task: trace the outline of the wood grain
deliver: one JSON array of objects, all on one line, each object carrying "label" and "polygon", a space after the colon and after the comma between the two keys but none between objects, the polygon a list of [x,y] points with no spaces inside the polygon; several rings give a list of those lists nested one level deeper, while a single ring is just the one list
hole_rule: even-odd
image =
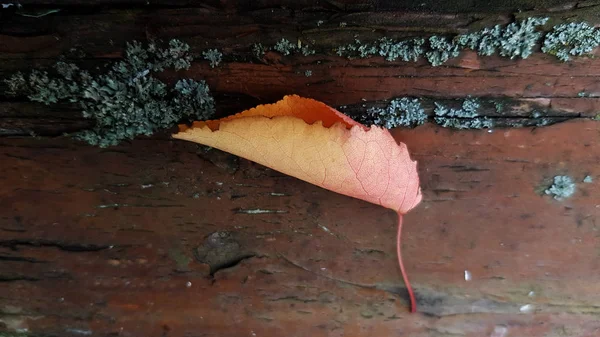
[{"label": "wood grain", "polygon": [[[59,12],[36,18],[2,12],[0,31],[0,77],[7,77],[18,71],[51,66],[60,55],[92,71],[121,56],[126,41],[137,40],[178,38],[190,44],[197,61],[189,71],[160,74],[161,78],[171,83],[180,78],[206,79],[217,100],[219,116],[234,113],[261,103],[275,102],[287,94],[294,93],[315,98],[334,106],[351,105],[350,114],[360,115],[379,101],[401,96],[410,96],[441,100],[452,98],[476,97],[507,100],[513,108],[497,117],[521,118],[541,109],[549,115],[576,117],[594,117],[600,110],[598,99],[600,92],[595,76],[600,72],[600,60],[580,58],[565,64],[551,56],[537,53],[526,60],[509,60],[496,57],[480,57],[472,52],[465,52],[442,67],[431,68],[424,60],[416,63],[387,62],[380,58],[350,60],[335,56],[335,47],[358,39],[369,41],[385,36],[398,38],[436,34],[453,34],[476,30],[482,27],[510,22],[513,14],[499,6],[495,12],[475,12],[468,10],[454,12],[349,10],[341,8],[330,8],[331,4],[315,5],[279,6],[274,2],[254,2],[246,7],[232,1],[215,5],[181,8],[152,7],[65,7]],[[17,117],[8,110],[31,111],[31,105],[24,102],[25,97],[11,98],[6,96],[7,86],[0,80],[0,135],[57,135],[89,127],[89,121],[83,121],[77,107],[61,106],[68,118],[58,118],[52,110],[40,105],[36,108],[39,118]],[[550,2],[518,14],[521,18],[527,15],[549,16],[555,24],[567,19],[593,18],[599,8],[593,0],[583,5],[566,4],[559,8],[551,8]],[[272,45],[282,38],[310,44],[317,50],[317,54],[309,57],[297,56],[284,57],[272,51],[259,59],[252,55],[251,44],[259,42],[265,45]],[[213,69],[201,57],[202,50],[217,48],[225,54],[223,66]],[[384,2],[368,2],[377,8]],[[304,76],[309,69],[313,76]]]},{"label": "wood grain", "polygon": [[[395,132],[396,139],[406,142],[418,164],[425,198],[421,205],[406,216],[403,252],[422,313],[410,316],[394,254],[394,212],[318,188],[244,160],[181,141],[137,141],[103,151],[63,140],[5,140],[1,141],[0,192],[0,274],[3,321],[9,328],[66,336],[91,333],[97,335],[238,336],[242,335],[331,336],[391,335],[430,336],[434,335],[489,336],[506,328],[507,335],[554,336],[592,336],[598,331],[599,238],[596,222],[600,192],[596,183],[580,183],[587,174],[597,179],[600,153],[595,146],[600,128],[596,122],[571,122],[539,129],[455,132],[430,126]],[[554,175],[569,174],[579,183],[575,197],[560,202],[542,194]],[[464,270],[471,272],[472,281],[464,281]]]},{"label": "wood grain", "polygon": [[[0,78],[39,67],[49,67],[61,55],[91,71],[121,57],[125,41],[178,38],[190,44],[197,60],[189,71],[159,74],[169,84],[180,78],[206,79],[215,97],[220,117],[294,93],[324,101],[356,118],[398,96],[421,97],[426,112],[431,116],[435,101],[451,106],[469,95],[480,98],[483,113],[499,123],[493,130],[453,131],[429,124],[412,130],[392,130],[397,140],[405,142],[418,164],[425,201],[405,217],[403,256],[417,296],[420,313],[410,315],[395,255],[395,214],[379,207],[338,195],[227,154],[169,138],[169,131],[106,149],[93,148],[61,136],[93,125],[72,105],[47,106],[28,102],[25,97],[7,97],[5,84],[0,80],[0,157],[0,335],[17,336],[385,336],[571,336],[584,337],[600,335],[600,259],[598,164],[600,125],[594,119],[600,111],[599,58],[581,58],[565,64],[538,52],[526,60],[509,60],[466,52],[437,69],[424,63],[387,62],[382,59],[349,60],[335,56],[334,47],[354,40],[460,33],[529,16],[549,16],[552,23],[583,19],[597,24],[598,2],[521,1],[498,4],[483,0],[450,2],[428,1],[177,1],[95,0],[83,4],[69,0],[21,1],[25,10],[61,10],[38,18],[17,15],[15,7],[0,11]],[[283,37],[315,46],[317,55],[283,57],[273,51],[258,59],[250,51],[251,43],[273,44]],[[559,202],[544,194],[555,175],[571,175],[578,184],[574,197]],[[213,69],[199,56],[206,48],[219,48],[225,55],[223,66]],[[535,124],[538,111],[555,126],[511,128]],[[588,175],[595,179],[590,185],[581,181]]]}]

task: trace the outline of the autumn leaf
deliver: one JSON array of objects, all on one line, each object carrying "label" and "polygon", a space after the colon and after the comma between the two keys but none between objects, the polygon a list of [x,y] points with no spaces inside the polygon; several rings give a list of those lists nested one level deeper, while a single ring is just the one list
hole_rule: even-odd
[{"label": "autumn leaf", "polygon": [[287,96],[275,104],[263,105],[220,120],[194,122],[192,126],[180,125],[180,131],[172,137],[207,145],[240,156],[286,174],[335,192],[360,199],[392,209],[398,213],[397,255],[401,271],[410,296],[412,313],[416,311],[416,302],[402,262],[400,247],[402,216],[420,202],[421,195],[415,161],[411,161],[406,145],[402,143],[398,144],[387,130],[376,126],[366,127],[321,102],[293,95]]}]

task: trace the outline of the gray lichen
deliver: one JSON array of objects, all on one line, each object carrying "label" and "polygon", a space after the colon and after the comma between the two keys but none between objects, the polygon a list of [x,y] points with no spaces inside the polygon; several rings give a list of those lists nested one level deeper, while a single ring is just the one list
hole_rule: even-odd
[{"label": "gray lichen", "polygon": [[495,54],[500,45],[500,41],[502,34],[502,29],[500,25],[497,25],[491,28],[485,28],[480,31],[468,34],[459,35],[455,39],[457,44],[462,48],[468,48],[477,52],[479,55],[488,56]]},{"label": "gray lichen", "polygon": [[584,183],[593,183],[593,177],[589,175],[587,175],[583,180]]},{"label": "gray lichen", "polygon": [[402,98],[391,100],[386,108],[369,108],[367,111],[367,115],[372,121],[376,125],[382,126],[389,129],[400,126],[404,126],[413,127],[424,124],[427,119],[427,116],[422,108],[419,100],[405,97]]},{"label": "gray lichen", "polygon": [[61,100],[70,98],[74,91],[78,90],[78,86],[75,82],[70,82],[60,79],[51,79],[46,71],[32,70],[28,77],[28,82],[21,83],[19,88],[13,88],[9,82],[21,81],[22,77],[22,74],[17,74],[5,82],[9,83],[10,91],[15,94],[27,92],[30,100],[42,103],[47,105],[59,102]]},{"label": "gray lichen", "polygon": [[311,77],[312,75],[312,71],[310,70],[305,70],[304,74],[306,78],[307,77]]},{"label": "gray lichen", "polygon": [[426,39],[415,39],[403,41],[395,41],[385,37],[375,42],[362,42],[357,39],[352,43],[337,47],[337,55],[349,58],[364,58],[378,55],[384,56],[387,61],[394,61],[398,59],[416,62],[422,54],[432,66],[440,66],[450,59],[457,57],[462,49],[467,48],[477,51],[479,55],[489,56],[497,53],[504,57],[517,58],[515,57],[528,58],[543,34],[536,29],[547,22],[548,18],[528,18],[528,19],[503,26],[497,25],[491,28],[486,28],[474,33],[457,35],[453,38],[433,35]]},{"label": "gray lichen", "polygon": [[132,139],[138,135],[150,135],[159,129],[167,128],[183,119],[208,119],[214,112],[214,102],[205,81],[182,80],[178,82],[173,89],[168,90],[166,84],[152,76],[152,72],[162,71],[166,68],[173,68],[177,70],[189,68],[192,57],[188,54],[189,45],[177,40],[171,40],[167,49],[159,48],[155,43],[151,43],[145,48],[138,42],[127,43],[125,59],[114,64],[106,74],[92,75],[73,64],[58,62],[55,67],[56,75],[51,77],[46,71],[33,70],[28,76],[18,73],[6,81],[13,94],[24,94],[30,99],[47,105],[64,101],[78,104],[82,110],[83,117],[93,119],[95,124],[91,129],[76,133],[76,137],[93,145],[104,147],[118,144],[121,140]]},{"label": "gray lichen", "polygon": [[495,101],[493,102],[495,110],[498,114],[503,113],[504,109],[504,104],[503,102],[499,102]]},{"label": "gray lichen", "polygon": [[393,61],[400,59],[405,62],[411,61],[415,63],[424,52],[423,46],[426,40],[422,39],[415,39],[403,41],[396,41],[386,38],[379,39],[378,54],[383,57],[388,61]]},{"label": "gray lichen", "polygon": [[535,119],[540,118],[545,115],[545,113],[541,111],[537,110],[534,110],[530,112],[530,117]]},{"label": "gray lichen", "polygon": [[62,76],[66,79],[71,80],[75,78],[79,70],[79,68],[73,64],[67,63],[62,61],[58,61],[54,66],[55,70]]},{"label": "gray lichen", "polygon": [[252,45],[252,53],[256,59],[262,59],[265,53],[268,49],[264,47],[261,43],[256,43]]},{"label": "gray lichen", "polygon": [[589,54],[594,49],[600,45],[600,31],[584,22],[576,23],[561,24],[553,27],[552,31],[546,34],[542,48],[542,52],[555,56],[564,62],[569,61],[571,56],[579,56]]},{"label": "gray lichen", "polygon": [[550,125],[554,123],[552,119],[548,118],[539,118],[539,119],[535,121],[535,126],[546,126]]},{"label": "gray lichen", "polygon": [[213,68],[217,67],[221,63],[223,54],[218,50],[216,49],[210,49],[208,50],[203,52],[203,55],[204,59],[209,61],[210,63],[211,68]]},{"label": "gray lichen", "polygon": [[385,105],[378,103],[368,106],[366,99],[361,99],[365,102],[351,106],[340,106],[339,110],[351,115],[358,114],[360,122],[368,125],[373,124],[391,128],[402,126],[416,127],[430,120],[434,123],[445,128],[462,129],[491,129],[487,132],[493,132],[492,128],[516,128],[538,126],[538,127],[550,125],[567,120],[568,117],[556,116],[548,111],[532,109],[529,116],[522,115],[516,116],[512,113],[507,115],[503,113],[509,105],[512,111],[516,106],[517,102],[506,99],[493,99],[473,98],[469,96],[464,99],[455,102],[440,102],[428,97],[416,98],[397,98]]},{"label": "gray lichen", "polygon": [[309,46],[307,45],[303,45],[300,49],[300,53],[304,56],[314,55],[317,52]]},{"label": "gray lichen", "polygon": [[456,57],[459,55],[459,45],[448,39],[444,37],[435,36],[431,36],[428,41],[429,43],[429,50],[425,54],[426,58],[433,67],[438,66],[446,62],[448,59]]},{"label": "gray lichen", "polygon": [[415,39],[403,41],[396,41],[385,37],[373,43],[363,43],[357,39],[352,43],[338,47],[336,51],[337,55],[347,57],[348,59],[359,58],[365,58],[375,56],[382,56],[388,61],[394,61],[398,59],[407,62],[409,61],[416,62],[423,52],[424,39]]},{"label": "gray lichen", "polygon": [[364,44],[359,40],[355,38],[355,41],[346,45],[340,46],[336,49],[336,55],[347,57],[348,59],[359,58],[365,58],[373,56],[377,54],[378,50],[375,44]]},{"label": "gray lichen", "polygon": [[[498,25],[467,34],[461,34],[453,37],[431,36],[427,39],[417,38],[399,41],[386,37],[367,43],[357,39],[350,43],[336,47],[336,54],[350,59],[382,56],[388,61],[395,61],[399,59],[406,62],[416,62],[423,55],[432,66],[440,66],[450,59],[458,56],[463,49],[470,49],[476,51],[479,55],[486,56],[497,54],[504,57],[527,59],[539,44],[544,34],[538,28],[546,24],[549,18],[532,17],[503,26]],[[556,56],[564,61],[568,61],[571,56],[589,54],[592,50],[600,45],[600,31],[584,22],[556,25],[552,31],[545,34],[542,48],[543,52]],[[296,45],[283,37],[272,49],[277,51],[286,56],[298,52],[304,55],[312,55],[315,51],[307,46]],[[253,49],[254,55],[260,58],[266,49],[259,44],[254,44]]]},{"label": "gray lichen", "polygon": [[163,71],[166,68],[173,68],[176,70],[189,69],[193,59],[189,52],[189,45],[177,39],[169,40],[169,47],[165,49],[160,48],[157,44],[153,42],[149,43],[145,51],[141,42],[134,41],[127,44],[126,53],[126,60],[128,65],[135,68],[139,72],[150,70],[157,72]]},{"label": "gray lichen", "polygon": [[570,176],[555,176],[553,179],[553,184],[549,188],[545,190],[545,194],[552,195],[554,199],[558,200],[562,200],[566,198],[570,197],[574,194],[576,189],[576,185],[573,180]]},{"label": "gray lichen", "polygon": [[18,95],[23,92],[25,92],[28,88],[27,80],[22,72],[18,72],[14,74],[9,78],[4,80],[5,83],[8,87],[7,94],[10,96],[14,96]]},{"label": "gray lichen", "polygon": [[548,18],[527,18],[526,20],[509,24],[504,29],[500,41],[500,55],[511,58],[520,57],[524,59],[531,55],[535,46],[539,41],[542,35],[542,32],[537,31],[537,27],[543,25],[547,22]]},{"label": "gray lichen", "polygon": [[478,110],[480,107],[480,103],[475,99],[469,98],[463,101],[461,109],[448,108],[439,103],[435,102],[434,119],[437,124],[443,127],[462,129],[473,129],[490,128],[494,126],[492,120],[486,117],[479,117]]},{"label": "gray lichen", "polygon": [[175,86],[173,91],[174,95],[172,99],[174,110],[196,112],[194,115],[202,119],[207,119],[214,113],[214,100],[210,93],[208,85],[203,81],[197,81],[190,79],[184,79],[178,81]]},{"label": "gray lichen", "polygon": [[277,42],[273,48],[276,51],[286,56],[291,54],[295,50],[297,46],[292,43],[288,40],[284,38],[281,39],[281,40]]},{"label": "gray lichen", "polygon": [[537,27],[543,25],[547,22],[548,18],[529,18],[523,21],[511,23],[504,28],[499,25],[489,28],[485,28],[480,31],[468,34],[459,35],[455,39],[457,44],[463,48],[468,48],[478,52],[479,55],[488,56],[498,53],[502,56],[513,58],[520,57],[524,59],[531,55],[535,46],[537,45],[542,35],[542,32],[537,31]]},{"label": "gray lichen", "polygon": [[[285,56],[297,53],[303,54],[301,55],[306,56],[312,55],[316,53],[316,51],[306,44],[302,44],[299,40],[297,44],[294,44],[288,40],[284,38],[278,41],[272,49],[280,53]],[[263,52],[265,50],[263,47]],[[256,44],[253,46],[257,46]]]}]

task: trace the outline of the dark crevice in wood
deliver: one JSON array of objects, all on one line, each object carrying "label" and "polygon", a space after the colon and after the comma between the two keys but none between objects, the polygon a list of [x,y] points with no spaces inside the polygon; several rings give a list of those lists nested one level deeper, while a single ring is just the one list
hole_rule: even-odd
[{"label": "dark crevice in wood", "polygon": [[37,259],[24,257],[16,256],[10,256],[0,255],[0,261],[20,262],[39,263],[49,263],[46,261],[42,261]]},{"label": "dark crevice in wood", "polygon": [[72,252],[95,252],[111,248],[110,245],[85,244],[79,243],[69,243],[65,242],[55,241],[40,239],[15,239],[11,240],[4,240],[0,241],[0,246],[7,247],[17,251],[19,246],[42,247],[53,247],[63,251]]},{"label": "dark crevice in wood", "polygon": [[224,263],[213,266],[211,266],[210,275],[213,276],[218,272],[227,269],[232,268],[236,266],[244,260],[252,258],[256,256],[255,254],[244,254],[246,255],[241,255]]},{"label": "dark crevice in wood", "polygon": [[28,281],[33,282],[40,281],[40,279],[39,278],[24,276],[13,275],[15,276],[8,275],[0,275],[0,283],[5,282],[11,282]]}]

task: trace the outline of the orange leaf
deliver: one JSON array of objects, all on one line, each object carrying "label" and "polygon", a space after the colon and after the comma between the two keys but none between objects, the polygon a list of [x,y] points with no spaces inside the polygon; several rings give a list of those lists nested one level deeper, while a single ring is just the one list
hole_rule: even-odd
[{"label": "orange leaf", "polygon": [[417,205],[421,199],[416,163],[410,159],[408,151],[403,143],[398,144],[387,130],[376,126],[366,127],[321,102],[293,95],[273,104],[260,106],[223,119],[201,122],[194,122],[192,126],[180,125],[180,131],[172,137],[207,145],[240,156],[289,175],[335,192],[357,198],[395,210],[399,215],[398,238],[398,257],[400,266],[411,300],[412,312],[416,310],[414,296],[403,267],[400,251],[401,216]]}]

